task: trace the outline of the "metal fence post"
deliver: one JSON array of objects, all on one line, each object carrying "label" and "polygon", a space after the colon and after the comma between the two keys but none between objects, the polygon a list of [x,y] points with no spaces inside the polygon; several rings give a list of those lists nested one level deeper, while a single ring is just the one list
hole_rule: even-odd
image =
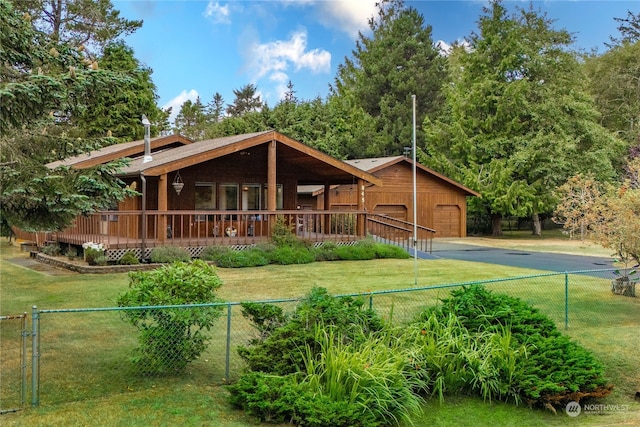
[{"label": "metal fence post", "polygon": [[33,306],[32,309],[32,364],[32,407],[35,407],[39,405],[39,350],[39,314],[37,306]]},{"label": "metal fence post", "polygon": [[568,272],[565,272],[565,330],[568,330],[569,316],[569,277]]},{"label": "metal fence post", "polygon": [[231,304],[227,304],[227,326],[226,349],[226,354],[225,373],[225,377],[228,382],[230,375],[230,357],[231,335],[231,317],[232,313]]},{"label": "metal fence post", "polygon": [[27,312],[24,312],[22,316],[21,325],[21,341],[22,347],[21,362],[21,399],[20,406],[24,407],[26,400],[27,369],[27,338],[29,334],[27,330],[27,326],[26,322],[27,316]]}]

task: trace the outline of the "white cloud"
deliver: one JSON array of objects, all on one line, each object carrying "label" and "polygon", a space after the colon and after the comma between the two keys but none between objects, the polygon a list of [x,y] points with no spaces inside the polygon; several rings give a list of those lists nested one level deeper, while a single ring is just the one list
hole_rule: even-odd
[{"label": "white cloud", "polygon": [[182,104],[188,100],[195,102],[199,96],[199,93],[194,89],[187,91],[185,90],[162,106],[162,109],[172,108],[172,112],[169,118],[170,123],[173,123],[175,118],[179,112],[181,108]]},{"label": "white cloud", "polygon": [[[246,56],[250,62],[248,67],[253,81],[255,82],[265,77],[282,84],[290,79],[287,73],[292,67],[294,71],[309,70],[314,74],[330,72],[331,62],[331,53],[325,50],[319,49],[307,50],[307,30],[300,30],[293,33],[289,39],[265,43],[254,42],[248,47],[249,52]],[[278,92],[285,92],[278,88]]]},{"label": "white cloud", "polygon": [[[319,22],[326,27],[335,29],[347,33],[351,38],[356,39],[359,32],[366,32],[369,28],[368,23],[369,19],[377,14],[377,8],[376,3],[380,0],[318,0],[315,4],[319,13],[317,14]],[[312,2],[305,2],[302,4],[309,4]]]},{"label": "white cloud", "polygon": [[204,17],[209,18],[215,23],[226,24],[231,24],[229,5],[227,4],[223,6],[217,1],[210,0],[203,14]]}]

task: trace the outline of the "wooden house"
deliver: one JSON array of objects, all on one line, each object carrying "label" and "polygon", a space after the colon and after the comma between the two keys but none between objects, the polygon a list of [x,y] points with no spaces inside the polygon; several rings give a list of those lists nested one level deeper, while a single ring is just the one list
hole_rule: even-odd
[{"label": "wooden house", "polygon": [[260,132],[195,142],[178,135],[173,135],[114,145],[86,154],[49,164],[51,168],[63,165],[82,169],[122,158],[129,158],[131,163],[118,174],[125,184],[140,194],[122,202],[108,211],[78,217],[72,226],[61,232],[51,233],[40,239],[71,245],[81,245],[87,242],[103,244],[110,259],[116,260],[128,251],[134,251],[139,258],[147,258],[152,248],[171,245],[185,248],[194,256],[198,256],[204,247],[212,245],[246,246],[268,239],[276,221],[283,221],[300,236],[316,242],[328,241],[347,242],[363,238],[366,234],[366,213],[362,199],[348,212],[330,210],[332,193],[328,191],[321,197],[323,208],[302,214],[298,209],[298,185],[314,185],[327,189],[348,184],[383,186],[381,179],[353,165],[336,159],[275,131]]},{"label": "wooden house", "polygon": [[[394,218],[398,227],[410,228],[413,223],[413,160],[404,156],[349,160],[345,162],[379,178],[383,184],[369,183],[363,189],[355,182],[333,186],[330,190],[331,194],[329,209],[336,211],[346,211],[355,209],[362,197],[362,190],[367,194],[363,206],[370,216],[374,214],[384,217]],[[436,231],[435,237],[466,237],[466,229],[467,197],[472,196],[480,197],[478,193],[447,177],[417,163],[416,167],[417,225]],[[299,187],[299,200],[302,209],[325,209],[325,189],[317,186]]]}]

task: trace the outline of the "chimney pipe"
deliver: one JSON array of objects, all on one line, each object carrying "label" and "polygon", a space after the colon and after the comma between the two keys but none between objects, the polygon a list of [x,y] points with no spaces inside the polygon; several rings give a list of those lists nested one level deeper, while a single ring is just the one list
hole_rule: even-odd
[{"label": "chimney pipe", "polygon": [[150,122],[147,117],[143,113],[141,121],[145,128],[144,143],[144,156],[143,163],[146,163],[152,161],[150,146]]}]

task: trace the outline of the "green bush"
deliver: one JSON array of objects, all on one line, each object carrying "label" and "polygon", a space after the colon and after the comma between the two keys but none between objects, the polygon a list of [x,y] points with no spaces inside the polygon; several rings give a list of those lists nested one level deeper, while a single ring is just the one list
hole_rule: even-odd
[{"label": "green bush", "polygon": [[342,260],[371,260],[376,258],[376,254],[375,243],[370,240],[363,240],[351,245],[338,246],[335,250],[336,255]]},{"label": "green bush", "polygon": [[94,266],[99,265],[97,262],[98,258],[103,257],[104,257],[104,252],[105,251],[96,249],[90,248],[85,248],[84,251],[84,256],[86,261],[90,266]]},{"label": "green bush", "polygon": [[230,268],[251,267],[268,265],[270,262],[268,255],[260,249],[256,248],[250,248],[242,250],[232,250],[214,260],[215,264],[221,267]]},{"label": "green bush", "polygon": [[278,216],[275,221],[273,226],[272,231],[271,239],[272,243],[279,247],[284,246],[299,246],[303,245],[303,244],[293,231],[293,226],[287,223],[284,216]]},{"label": "green bush", "polygon": [[56,256],[60,255],[61,251],[60,246],[57,244],[47,244],[41,248],[41,252],[47,255],[52,256]]},{"label": "green bush", "polygon": [[364,341],[369,334],[383,329],[383,323],[373,310],[365,309],[363,300],[349,297],[335,298],[327,293],[325,288],[314,288],[298,305],[294,313],[285,315],[280,311],[269,309],[269,304],[242,304],[243,316],[252,320],[260,333],[258,337],[251,340],[248,346],[238,347],[239,354],[247,363],[250,370],[282,375],[294,373],[304,369],[302,350],[309,345],[313,349],[317,349],[319,345],[315,340],[315,325],[334,326],[345,340]]},{"label": "green bush", "polygon": [[313,393],[309,385],[299,380],[300,376],[296,374],[281,376],[257,372],[249,372],[242,375],[238,382],[228,387],[230,394],[230,403],[235,407],[243,410],[263,422],[274,423],[289,423],[313,427],[372,427],[381,425],[369,414],[365,413],[362,407],[342,401],[336,401],[326,396]]},{"label": "green bush", "polygon": [[118,261],[119,266],[120,265],[134,265],[139,264],[139,261],[135,254],[131,251],[127,251]]},{"label": "green bush", "polygon": [[323,242],[322,244],[316,247],[313,251],[316,261],[332,261],[339,260],[339,256],[335,252],[337,245],[332,242]]},{"label": "green bush", "polygon": [[315,257],[314,252],[301,245],[295,246],[279,246],[272,250],[270,254],[271,263],[283,265],[302,264],[311,263],[315,261]]},{"label": "green bush", "polygon": [[209,246],[205,247],[200,256],[200,259],[207,261],[211,261],[215,262],[221,257],[225,256],[225,255],[234,250],[228,246]]},{"label": "green bush", "polygon": [[560,333],[550,319],[520,299],[502,294],[495,294],[478,285],[453,291],[450,299],[445,299],[439,310],[441,314],[455,313],[469,331],[479,331],[498,332],[506,326],[510,327],[514,345],[527,345],[527,357],[520,357],[515,362],[520,372],[518,382],[513,387],[521,392],[520,398],[531,405],[542,406],[561,406],[571,401],[607,396],[612,388],[605,379],[603,366],[590,352]]},{"label": "green bush", "polygon": [[100,255],[94,259],[94,263],[91,265],[100,266],[104,266],[108,265],[109,261],[108,257],[105,255]]},{"label": "green bush", "polygon": [[[222,306],[206,306],[202,307],[162,309],[128,310],[123,312],[126,320],[139,330],[139,347],[135,350],[133,361],[141,375],[167,375],[180,373],[184,371],[188,363],[198,358],[206,348],[208,339],[204,331],[209,330],[222,312]],[[151,271],[129,273],[129,289],[117,299],[118,307],[138,307],[168,305],[200,304],[220,302],[214,292],[223,284],[213,267],[200,259],[190,263],[176,262]]]},{"label": "green bush", "polygon": [[383,259],[407,259],[411,257],[411,254],[404,249],[398,246],[388,244],[376,243],[375,250],[376,258]]},{"label": "green bush", "polygon": [[151,262],[156,263],[170,263],[178,261],[187,262],[191,261],[192,257],[185,249],[179,247],[171,246],[161,247],[154,248],[151,252],[150,258]]}]

